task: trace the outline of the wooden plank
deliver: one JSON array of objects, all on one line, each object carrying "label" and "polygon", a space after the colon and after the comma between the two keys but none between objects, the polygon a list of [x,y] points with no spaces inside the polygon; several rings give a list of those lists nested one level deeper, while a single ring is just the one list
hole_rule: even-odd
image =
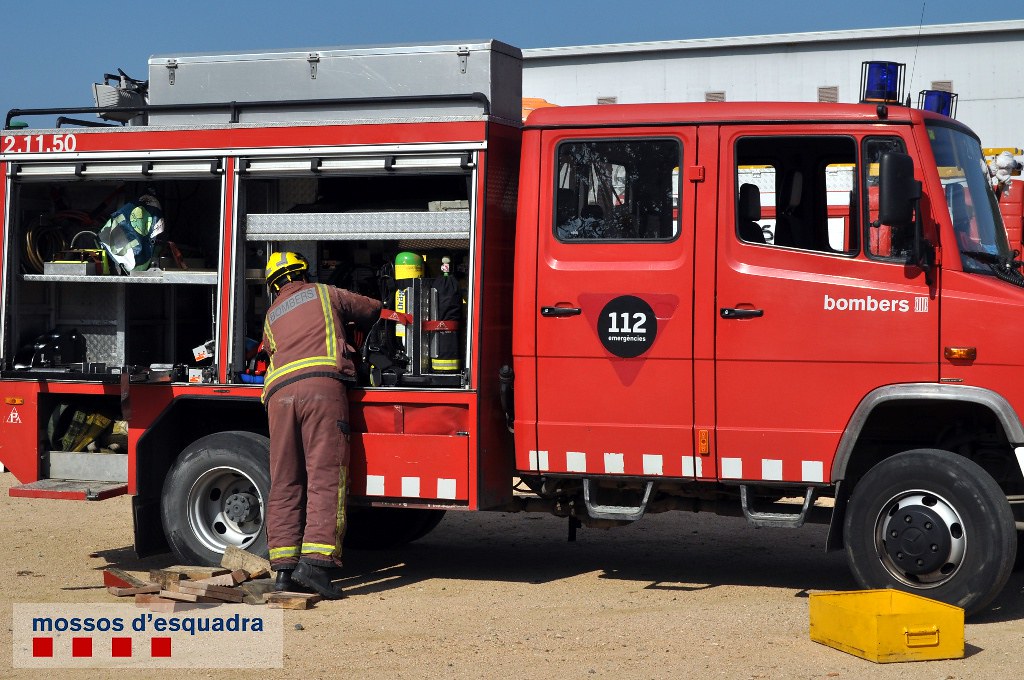
[{"label": "wooden plank", "polygon": [[159,613],[172,613],[182,611],[194,610],[200,606],[197,603],[185,602],[162,597],[156,594],[139,594],[135,596],[135,606]]},{"label": "wooden plank", "polygon": [[261,578],[248,581],[240,585],[239,588],[246,592],[263,595],[273,591],[275,583],[273,579],[267,578]]},{"label": "wooden plank", "polygon": [[224,553],[220,564],[228,571],[239,569],[245,570],[249,574],[250,578],[258,578],[268,575],[271,571],[271,566],[269,561],[261,557],[249,552],[233,546],[228,545]]},{"label": "wooden plank", "polygon": [[108,568],[103,571],[104,585],[109,588],[135,588],[150,585],[146,582],[123,570],[116,568]]},{"label": "wooden plank", "polygon": [[175,590],[159,590],[159,597],[175,601],[197,602],[199,596],[194,594],[185,593]]},{"label": "wooden plank", "polygon": [[135,602],[136,606],[143,607],[153,603],[170,602],[174,602],[174,600],[163,598],[157,593],[153,594],[139,594],[135,595]]},{"label": "wooden plank", "polygon": [[235,586],[248,580],[250,575],[244,569],[236,569],[229,573],[208,578],[196,580],[195,582],[200,583],[225,586]]},{"label": "wooden plank", "polygon": [[186,581],[178,583],[178,592],[204,596],[224,601],[240,603],[244,600],[244,592],[239,589],[205,584],[199,584]]},{"label": "wooden plank", "polygon": [[252,580],[241,584],[238,588],[244,592],[243,602],[247,604],[256,605],[266,604],[265,597],[274,589],[274,581],[269,578],[261,578],[263,579]]},{"label": "wooden plank", "polygon": [[235,593],[208,592],[204,594],[194,593],[200,596],[200,601],[207,600],[211,600],[223,603],[243,603],[245,596],[244,592],[239,591]]},{"label": "wooden plank", "polygon": [[176,573],[180,575],[180,580],[187,579],[195,580],[212,577],[224,574],[230,573],[231,569],[220,567],[197,566],[191,565],[175,565],[161,570],[170,573]]},{"label": "wooden plank", "polygon": [[174,573],[159,569],[152,569],[149,574],[149,579],[150,581],[159,585],[166,589],[170,585],[178,583],[181,578],[180,573]]},{"label": "wooden plank", "polygon": [[196,594],[177,591],[161,590],[159,596],[166,599],[176,601],[198,603],[222,603],[222,601],[213,598],[202,596]]},{"label": "wooden plank", "polygon": [[117,597],[123,597],[141,594],[150,594],[157,593],[161,590],[161,586],[157,584],[149,584],[139,587],[126,588],[112,587],[108,587],[107,589],[109,593]]},{"label": "wooden plank", "polygon": [[182,581],[178,583],[178,590],[192,592],[199,592],[200,594],[215,593],[225,593],[229,594],[237,592],[241,592],[236,587],[222,586],[195,582],[193,581]]},{"label": "wooden plank", "polygon": [[316,603],[320,601],[321,597],[317,594],[286,592],[272,592],[266,596],[266,601],[269,608],[302,610],[309,609]]}]

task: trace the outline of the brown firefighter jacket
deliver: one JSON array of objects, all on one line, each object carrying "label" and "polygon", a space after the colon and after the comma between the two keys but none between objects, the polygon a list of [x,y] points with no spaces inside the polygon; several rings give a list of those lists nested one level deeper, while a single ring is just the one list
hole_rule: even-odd
[{"label": "brown firefighter jacket", "polygon": [[349,355],[354,350],[346,343],[345,322],[352,322],[366,331],[379,316],[382,304],[378,301],[332,286],[299,281],[293,281],[284,285],[266,314],[263,342],[270,359],[264,382],[262,398],[264,404],[276,388],[299,379],[316,375],[355,376],[355,366]]}]

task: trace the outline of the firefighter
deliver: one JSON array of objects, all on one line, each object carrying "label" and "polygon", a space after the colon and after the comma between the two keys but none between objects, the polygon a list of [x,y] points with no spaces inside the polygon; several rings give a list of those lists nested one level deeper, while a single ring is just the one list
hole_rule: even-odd
[{"label": "firefighter", "polygon": [[277,295],[265,318],[263,343],[270,357],[262,397],[268,414],[271,448],[271,486],[266,515],[270,561],[277,572],[276,591],[309,588],[327,599],[340,599],[344,595],[331,581],[330,570],[341,565],[340,557],[346,521],[346,498],[349,463],[349,424],[346,382],[354,381],[355,369],[346,340],[345,323],[352,322],[367,329],[380,315],[381,302],[331,286],[309,282],[307,259],[295,252],[272,252],[265,270],[268,289]]}]

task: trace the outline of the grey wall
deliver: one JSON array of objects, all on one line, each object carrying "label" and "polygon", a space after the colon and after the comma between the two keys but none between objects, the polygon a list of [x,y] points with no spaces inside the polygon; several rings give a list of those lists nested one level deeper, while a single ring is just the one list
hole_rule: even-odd
[{"label": "grey wall", "polygon": [[975,129],[986,146],[1024,146],[1024,21],[1000,22],[740,37],[665,42],[534,49],[524,50],[523,97],[540,97],[558,105],[593,104],[600,97],[616,97],[619,103],[682,101],[704,101],[706,91],[725,91],[727,101],[817,101],[817,87],[837,85],[840,103],[859,100],[861,62],[871,59],[906,63],[906,91],[916,107],[919,90],[931,88],[933,81],[949,80],[960,97],[957,118]]}]

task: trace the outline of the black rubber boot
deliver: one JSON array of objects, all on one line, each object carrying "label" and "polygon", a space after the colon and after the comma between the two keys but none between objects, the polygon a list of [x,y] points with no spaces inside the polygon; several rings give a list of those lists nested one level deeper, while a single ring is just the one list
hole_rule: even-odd
[{"label": "black rubber boot", "polygon": [[277,575],[273,590],[276,592],[289,592],[308,593],[313,591],[297,583],[292,577],[293,569],[282,569],[277,570]]},{"label": "black rubber boot", "polygon": [[344,593],[332,584],[330,569],[314,565],[301,561],[292,574],[292,580],[296,583],[306,586],[325,599],[336,600],[344,598]]}]

